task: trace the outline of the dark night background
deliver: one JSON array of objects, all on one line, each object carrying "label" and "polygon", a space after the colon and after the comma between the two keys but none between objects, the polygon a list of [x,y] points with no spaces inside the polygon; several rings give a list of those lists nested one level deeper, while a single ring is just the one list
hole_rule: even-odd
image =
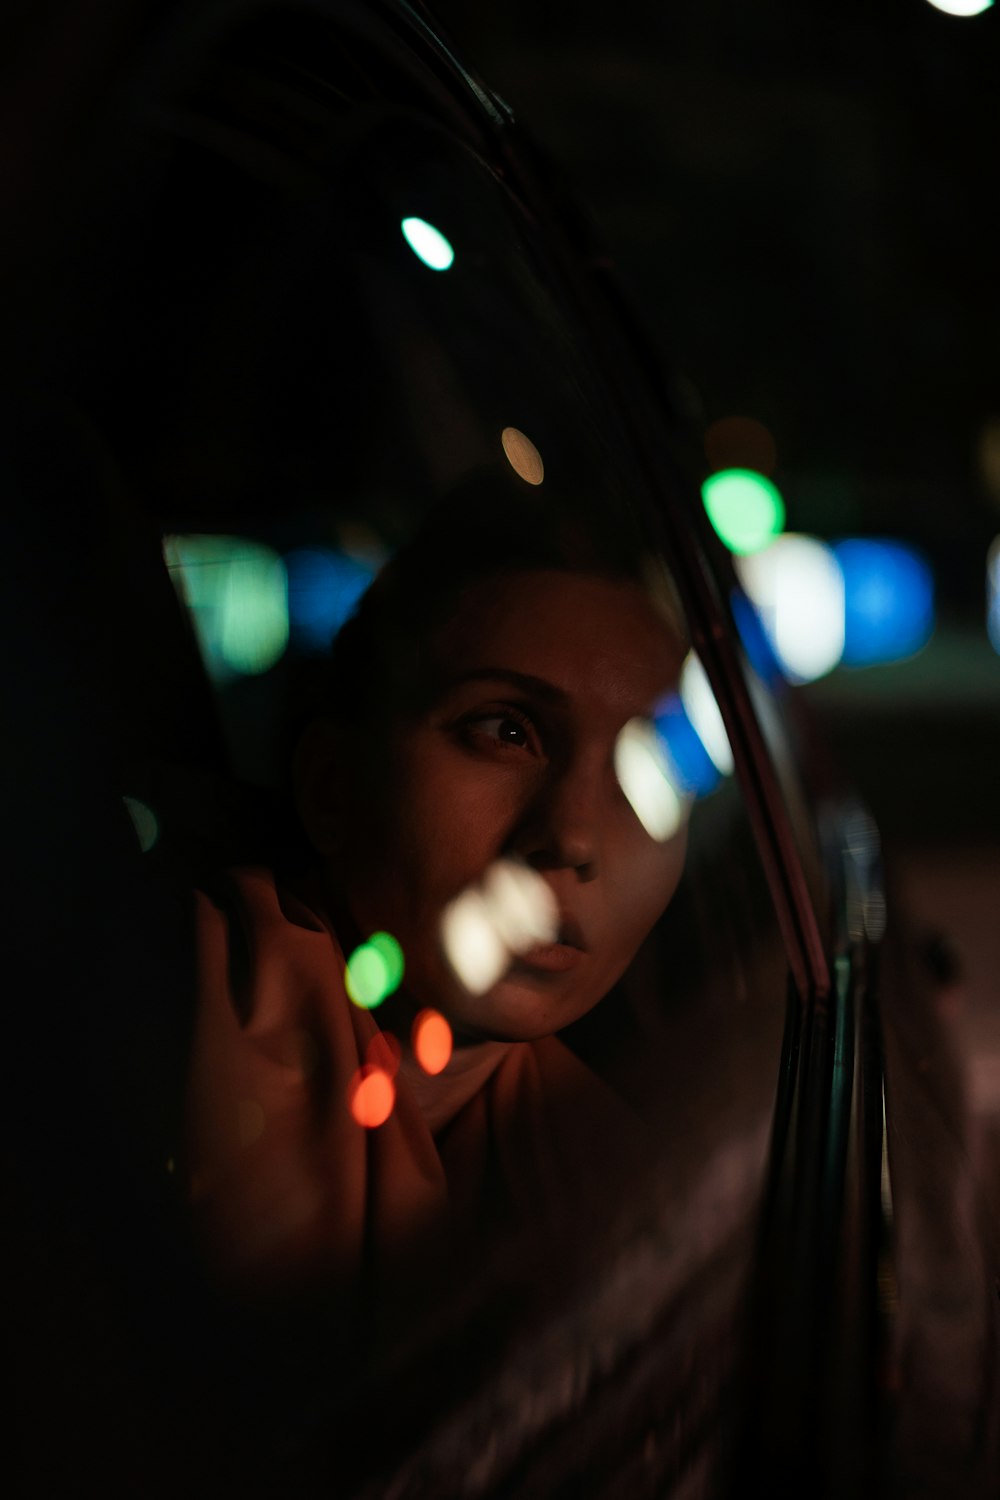
[{"label": "dark night background", "polygon": [[985,630],[986,549],[1000,530],[1000,231],[996,226],[1000,7],[970,19],[944,15],[924,0],[803,6],[791,0],[616,1],[614,5],[440,0],[433,9],[464,56],[542,143],[595,218],[621,281],[669,363],[689,381],[699,422],[746,415],[766,424],[777,446],[776,480],[787,503],[789,527],[829,538],[847,533],[898,536],[922,547],[936,574],[937,630],[928,648],[910,660],[885,668],[842,669],[806,690],[833,745],[880,820],[888,848],[890,879],[944,982],[940,1001],[966,1062],[982,1175],[1000,1185],[1000,1035],[997,837],[1000,819],[1000,661]]},{"label": "dark night background", "polygon": [[[937,581],[939,634],[922,657],[888,670],[844,673],[812,694],[832,706],[848,757],[865,756],[852,725],[853,707],[918,715],[922,740],[942,771],[930,816],[941,836],[998,826],[994,781],[1000,665],[984,630],[986,551],[1000,527],[1000,428],[997,358],[1000,342],[996,268],[1000,239],[993,222],[1000,11],[960,20],[917,0],[804,8],[787,0],[712,0],[694,7],[640,0],[607,5],[458,4],[443,0],[434,8],[459,48],[563,168],[599,226],[624,285],[668,359],[690,382],[703,423],[738,414],[762,421],[774,437],[789,528],[834,537],[848,532],[906,537],[927,551]],[[885,767],[874,767],[871,794],[892,826],[905,824],[912,801],[898,779],[907,740],[896,722],[882,726],[892,743]],[[957,799],[948,787],[958,772],[975,775],[979,804],[971,821],[967,781]]]},{"label": "dark night background", "polygon": [[707,420],[738,413],[756,416],[775,434],[791,527],[824,531],[898,529],[944,548],[950,603],[960,610],[961,562],[945,546],[956,535],[968,547],[985,543],[998,527],[977,453],[984,424],[1000,413],[996,366],[1000,321],[995,279],[998,244],[992,218],[995,177],[998,17],[947,17],[922,0],[806,8],[786,0],[710,0],[695,7],[635,0],[610,5],[456,4],[443,0],[432,8],[471,61],[566,170],[603,230],[623,281],[641,306],[667,355],[694,381]]}]

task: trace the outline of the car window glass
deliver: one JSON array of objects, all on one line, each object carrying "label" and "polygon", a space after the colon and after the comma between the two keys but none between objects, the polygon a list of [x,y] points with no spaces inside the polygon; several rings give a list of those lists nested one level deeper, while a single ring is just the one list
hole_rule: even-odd
[{"label": "car window glass", "polygon": [[[314,105],[307,149],[238,55],[191,85],[139,137],[62,385],[73,425],[106,480],[94,552],[124,576],[113,695],[122,729],[120,784],[138,868],[196,893],[190,1114],[165,1156],[208,1272],[280,1349],[282,1317],[305,1318],[333,1350],[305,1417],[310,1451],[325,1440],[324,1380],[338,1391],[337,1435],[366,1420],[372,1391],[392,1391],[410,1415],[378,1462],[447,1493],[464,1424],[496,1421],[516,1369],[534,1391],[566,1375],[566,1406],[536,1403],[482,1461],[498,1486],[584,1393],[660,1334],[629,1424],[648,1422],[651,1402],[727,1384],[764,1175],[785,1015],[786,964],[715,701],[698,663],[618,402],[615,371],[588,341],[528,215],[491,165],[432,118],[367,95]],[[466,1257],[460,1281],[429,1228],[444,1194]],[[344,1139],[360,1164],[343,1201],[326,1199]],[[278,1354],[263,1382],[287,1422],[304,1373],[280,1396]],[[696,1436],[695,1420],[653,1460],[665,1475]],[[380,1021],[408,998],[402,1055]],[[362,1288],[342,1307],[330,1287],[356,1275]],[[315,1381],[323,1341],[314,1336],[301,1365]],[[440,1354],[473,1330],[457,1365]]]}]

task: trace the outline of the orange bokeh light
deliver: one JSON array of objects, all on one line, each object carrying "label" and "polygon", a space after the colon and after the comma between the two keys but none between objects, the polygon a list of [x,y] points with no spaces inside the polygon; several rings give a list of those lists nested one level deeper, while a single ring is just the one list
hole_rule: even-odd
[{"label": "orange bokeh light", "polygon": [[394,1078],[399,1069],[402,1051],[401,1044],[392,1033],[379,1031],[368,1043],[365,1056],[366,1063],[385,1072],[390,1078]]},{"label": "orange bokeh light", "polygon": [[375,1128],[383,1124],[391,1114],[395,1101],[395,1086],[391,1077],[382,1068],[366,1063],[353,1076],[348,1092],[348,1102],[352,1116],[357,1123],[366,1128]]},{"label": "orange bokeh light", "polygon": [[440,1073],[447,1065],[453,1050],[452,1031],[445,1017],[433,1009],[425,1009],[418,1014],[414,1021],[411,1035],[414,1053],[419,1064],[426,1073],[433,1075]]}]

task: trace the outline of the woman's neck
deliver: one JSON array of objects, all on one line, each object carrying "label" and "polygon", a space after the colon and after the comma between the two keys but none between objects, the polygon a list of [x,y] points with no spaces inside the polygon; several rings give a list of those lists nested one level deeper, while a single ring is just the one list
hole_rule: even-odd
[{"label": "woman's neck", "polygon": [[423,1070],[408,1047],[404,1051],[399,1070],[431,1131],[434,1135],[446,1126],[486,1083],[501,1063],[514,1042],[485,1041],[456,1048],[443,1071],[433,1076]]}]

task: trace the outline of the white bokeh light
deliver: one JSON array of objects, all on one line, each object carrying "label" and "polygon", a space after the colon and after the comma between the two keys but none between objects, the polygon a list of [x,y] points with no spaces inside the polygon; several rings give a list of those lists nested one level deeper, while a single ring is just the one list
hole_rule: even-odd
[{"label": "white bokeh light", "polygon": [[733,755],[720,710],[699,657],[693,652],[689,652],[681,674],[680,695],[683,706],[692,725],[718,772],[723,776],[732,774],[734,767]]},{"label": "white bokeh light", "polygon": [[927,0],[932,7],[946,14],[958,17],[971,17],[982,13],[993,5],[993,0]]},{"label": "white bokeh light", "polygon": [[473,994],[484,994],[501,978],[516,955],[526,953],[539,945],[552,943],[558,938],[559,912],[555,895],[545,878],[518,859],[503,859],[492,862],[479,886],[470,886],[445,908],[441,921],[441,937],[446,957],[461,983]]},{"label": "white bokeh light", "polygon": [[510,961],[510,951],[497,929],[487,902],[478,890],[470,887],[446,907],[441,917],[441,937],[447,959],[462,984],[473,994],[484,994],[501,978]]},{"label": "white bokeh light", "polygon": [[687,803],[675,786],[671,769],[653,725],[643,719],[631,719],[617,737],[614,754],[615,772],[623,792],[644,829],[655,841],[664,842],[678,832],[686,817]]},{"label": "white bokeh light", "polygon": [[413,216],[402,220],[400,226],[404,237],[417,258],[427,267],[436,271],[447,271],[454,262],[455,254],[450,242],[436,227],[421,218]]},{"label": "white bokeh light", "polygon": [[542,876],[522,862],[504,858],[491,864],[483,881],[483,895],[494,926],[505,943],[515,953],[525,953],[536,945],[554,942],[557,936],[559,921],[558,905],[552,889]]},{"label": "white bokeh light", "polygon": [[831,671],[842,659],[845,636],[845,594],[843,573],[831,548],[813,537],[790,533],[776,539],[770,546],[755,555],[735,560],[741,583],[757,608],[778,660],[790,680],[800,683],[811,682]]}]

